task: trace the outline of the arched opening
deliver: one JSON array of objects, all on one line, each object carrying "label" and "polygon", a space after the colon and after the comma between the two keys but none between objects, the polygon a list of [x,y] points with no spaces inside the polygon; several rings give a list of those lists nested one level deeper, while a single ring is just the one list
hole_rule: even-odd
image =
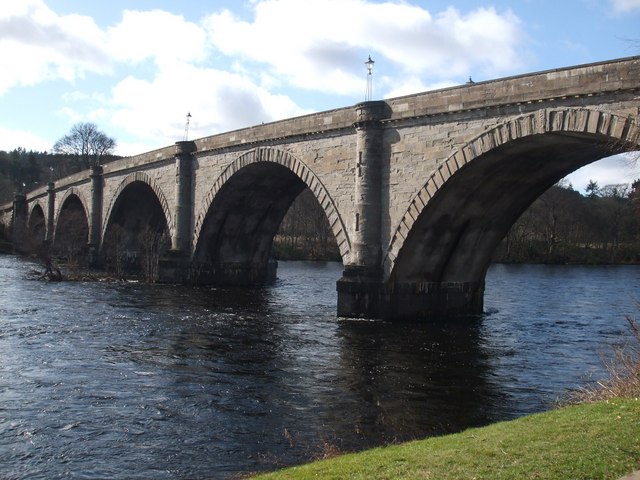
[{"label": "arched opening", "polygon": [[46,225],[45,216],[42,207],[37,203],[33,208],[29,217],[28,227],[31,240],[37,244],[41,244],[45,240],[46,230]]},{"label": "arched opening", "polygon": [[306,260],[341,261],[340,251],[337,242],[325,213],[312,192],[309,188],[305,188],[298,196],[291,205],[282,221],[274,238],[273,255],[278,260]]},{"label": "arched opening", "polygon": [[[528,207],[549,188],[568,174],[585,165],[630,148],[628,143],[617,142],[603,135],[580,132],[550,132],[521,137],[485,151],[457,170],[435,193],[417,217],[399,251],[389,275],[387,289],[391,311],[398,310],[401,317],[407,303],[419,303],[417,316],[428,316],[435,311],[442,313],[481,313],[483,305],[484,278],[496,248],[511,227]],[[414,307],[411,315],[417,314]]]},{"label": "arched opening", "polygon": [[258,162],[242,167],[229,178],[216,194],[205,216],[193,257],[193,282],[207,284],[242,285],[266,284],[275,280],[276,265],[271,255],[271,251],[273,239],[285,215],[293,201],[306,187],[305,183],[289,169],[279,164],[270,162]]},{"label": "arched opening", "polygon": [[640,155],[639,151],[605,158],[581,168],[563,179],[537,198],[513,225],[496,250],[492,263],[515,264],[574,264],[591,265],[640,263]]},{"label": "arched opening", "polygon": [[104,235],[102,251],[106,268],[114,272],[119,276],[129,273],[142,274],[147,281],[156,281],[158,274],[158,263],[159,259],[169,247],[168,226],[162,206],[155,192],[148,184],[141,181],[134,181],[126,186],[119,195],[112,207]]},{"label": "arched opening", "polygon": [[61,207],[56,223],[54,243],[54,253],[72,264],[82,264],[86,256],[86,252],[88,241],[88,224],[87,215],[80,199],[77,195],[71,194],[65,200]]}]

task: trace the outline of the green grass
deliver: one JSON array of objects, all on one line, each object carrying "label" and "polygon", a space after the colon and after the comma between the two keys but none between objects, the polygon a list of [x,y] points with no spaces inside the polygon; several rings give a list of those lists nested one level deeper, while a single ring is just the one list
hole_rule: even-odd
[{"label": "green grass", "polygon": [[555,410],[481,428],[471,429],[458,434],[432,438],[345,455],[256,477],[260,479],[435,479],[439,480],[522,479],[608,479],[615,480],[635,470],[640,470],[640,399],[614,399],[598,403],[567,406]]}]

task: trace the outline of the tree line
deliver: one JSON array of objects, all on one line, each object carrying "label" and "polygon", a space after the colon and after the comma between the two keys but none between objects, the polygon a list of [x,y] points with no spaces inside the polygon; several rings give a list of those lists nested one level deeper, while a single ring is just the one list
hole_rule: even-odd
[{"label": "tree line", "polygon": [[599,264],[640,263],[640,179],[629,185],[611,185],[600,188],[596,181],[590,181],[583,196],[569,185],[561,183],[554,186],[537,199],[512,227],[496,251],[494,261],[500,263],[554,263]]},{"label": "tree line", "polygon": [[274,239],[273,246],[273,254],[276,259],[285,260],[331,260],[340,261],[341,259],[336,240],[324,212],[311,191],[307,187],[293,202],[284,218]]},{"label": "tree line", "polygon": [[59,139],[54,145],[51,152],[30,150],[20,147],[10,151],[0,150],[0,204],[11,202],[16,192],[27,192],[53,181],[89,168],[93,164],[104,164],[122,157],[112,154],[116,146],[116,141],[99,130],[94,123],[78,123],[71,128],[70,132]]},{"label": "tree line", "polygon": [[[494,253],[494,263],[566,263],[583,264],[640,263],[640,178],[631,185],[611,185],[600,188],[596,181],[590,181],[583,195],[564,182],[557,183],[535,201],[511,228]],[[274,255],[280,259],[305,259],[340,260],[338,248],[325,215],[312,193],[307,189],[295,201],[286,215],[274,240]]]}]

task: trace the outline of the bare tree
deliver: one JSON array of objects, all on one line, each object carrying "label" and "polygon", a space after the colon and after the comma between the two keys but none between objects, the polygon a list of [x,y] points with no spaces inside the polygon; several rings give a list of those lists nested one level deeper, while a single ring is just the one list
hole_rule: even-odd
[{"label": "bare tree", "polygon": [[114,272],[118,279],[124,280],[125,268],[127,260],[127,250],[126,246],[130,241],[128,233],[126,231],[121,225],[115,224],[109,229],[105,238],[103,249],[105,258],[105,263],[108,269]]},{"label": "bare tree", "polygon": [[341,259],[336,241],[324,211],[312,193],[307,187],[295,200],[284,218],[274,239],[274,253],[278,259],[337,260]]},{"label": "bare tree", "polygon": [[78,266],[83,265],[86,260],[88,229],[87,219],[83,211],[74,208],[69,210],[58,219],[53,251],[59,257],[64,258],[69,265]]},{"label": "bare tree", "polygon": [[157,282],[159,274],[159,260],[169,247],[169,241],[166,232],[160,232],[147,226],[139,235],[138,238],[142,247],[142,269],[145,280],[150,283]]},{"label": "bare tree", "polygon": [[68,155],[75,157],[81,169],[87,169],[92,165],[96,165],[100,164],[100,160],[103,156],[112,154],[116,146],[116,141],[99,130],[95,124],[82,122],[74,125],[71,129],[70,133],[59,139],[54,145],[53,150],[56,153]]}]

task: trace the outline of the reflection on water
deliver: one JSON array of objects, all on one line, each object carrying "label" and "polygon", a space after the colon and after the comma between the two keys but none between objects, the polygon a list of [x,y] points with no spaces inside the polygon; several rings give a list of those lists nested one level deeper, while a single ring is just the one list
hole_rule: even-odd
[{"label": "reflection on water", "polygon": [[28,280],[29,263],[0,255],[0,476],[12,478],[99,477],[124,478],[226,478],[240,472],[267,470],[318,456],[327,444],[345,451],[448,432],[542,410],[559,395],[584,381],[588,375],[601,376],[599,354],[625,332],[624,313],[633,313],[633,296],[640,288],[638,267],[493,267],[487,279],[486,316],[410,324],[375,321],[335,320],[335,282],[342,272],[339,264],[281,263],[275,287],[251,290],[91,283],[50,283]]}]

